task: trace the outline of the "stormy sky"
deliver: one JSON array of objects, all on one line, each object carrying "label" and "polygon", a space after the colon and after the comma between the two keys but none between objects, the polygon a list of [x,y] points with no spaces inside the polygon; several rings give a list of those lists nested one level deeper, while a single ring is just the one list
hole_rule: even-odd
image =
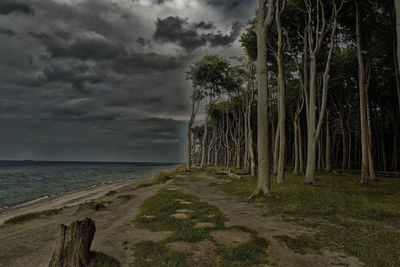
[{"label": "stormy sky", "polygon": [[184,76],[189,64],[207,54],[217,54],[228,57],[243,54],[237,39],[245,28],[247,20],[254,15],[256,0],[4,0],[0,0],[0,159],[127,161],[185,161],[185,134],[190,105],[190,87]]}]

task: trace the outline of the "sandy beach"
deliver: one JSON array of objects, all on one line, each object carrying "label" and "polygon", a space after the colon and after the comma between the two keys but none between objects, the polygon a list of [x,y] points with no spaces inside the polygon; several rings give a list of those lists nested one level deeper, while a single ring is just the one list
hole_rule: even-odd
[{"label": "sandy beach", "polygon": [[13,217],[31,212],[38,212],[47,210],[56,209],[78,205],[85,202],[97,199],[106,194],[107,192],[120,190],[126,187],[139,184],[148,181],[150,181],[152,177],[148,176],[147,177],[143,177],[128,179],[123,180],[107,184],[99,185],[88,189],[78,190],[71,192],[52,198],[44,199],[40,201],[30,204],[23,204],[7,210],[0,212],[0,226],[7,220]]}]

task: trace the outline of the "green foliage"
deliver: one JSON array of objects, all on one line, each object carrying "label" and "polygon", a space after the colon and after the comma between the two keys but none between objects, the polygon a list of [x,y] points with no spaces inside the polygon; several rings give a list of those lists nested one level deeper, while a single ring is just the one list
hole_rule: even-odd
[{"label": "green foliage", "polygon": [[185,262],[185,255],[183,254],[167,248],[164,244],[150,241],[142,241],[134,246],[135,258],[135,262],[130,266],[141,267],[157,267],[161,266],[172,267],[182,267],[187,266]]},{"label": "green foliage", "polygon": [[59,214],[62,210],[62,208],[58,209],[54,209],[37,212],[32,212],[20,215],[13,217],[12,218],[5,221],[4,224],[18,224],[35,219],[48,217],[54,215]]},{"label": "green foliage", "polygon": [[232,67],[229,61],[216,55],[207,55],[200,61],[194,63],[186,74],[186,79],[190,80],[195,91],[192,97],[197,100],[207,96],[213,98],[218,96],[225,91],[233,91],[240,87],[243,82],[238,72],[241,72],[240,68]]},{"label": "green foliage", "polygon": [[247,55],[252,61],[256,61],[258,52],[257,49],[257,36],[254,30],[255,18],[247,23],[251,26],[241,35],[240,40],[239,40]]}]

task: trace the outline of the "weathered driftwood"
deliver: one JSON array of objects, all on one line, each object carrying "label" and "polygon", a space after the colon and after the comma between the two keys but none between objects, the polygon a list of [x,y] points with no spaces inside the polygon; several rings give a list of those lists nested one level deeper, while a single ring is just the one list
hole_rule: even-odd
[{"label": "weathered driftwood", "polygon": [[58,237],[57,242],[49,267],[82,267],[87,266],[90,262],[90,247],[96,230],[94,221],[87,217],[84,221],[76,221],[72,223],[68,226],[61,224],[58,229]]}]

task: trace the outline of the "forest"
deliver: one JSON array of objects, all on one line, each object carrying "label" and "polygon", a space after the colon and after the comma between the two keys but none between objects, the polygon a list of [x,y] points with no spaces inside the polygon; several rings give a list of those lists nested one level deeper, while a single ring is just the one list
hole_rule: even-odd
[{"label": "forest", "polygon": [[[259,0],[259,5],[254,18],[249,18],[247,31],[239,38],[244,51],[241,57],[229,58],[211,54],[192,64],[186,75],[192,90],[192,112],[188,127],[187,171],[191,170],[192,166],[204,167],[222,167],[228,174],[235,170],[243,171],[258,179],[257,187],[252,196],[271,195],[271,176],[276,177],[276,185],[285,185],[285,176],[289,171],[295,176],[304,176],[304,183],[311,185],[316,185],[316,172],[325,171],[341,174],[359,174],[359,183],[366,185],[373,184],[379,175],[398,177],[400,169],[399,151],[400,74],[399,70],[400,48],[400,22],[400,2],[391,0],[337,0],[331,1],[315,0]],[[199,124],[195,121],[204,110],[204,122]]]}]

